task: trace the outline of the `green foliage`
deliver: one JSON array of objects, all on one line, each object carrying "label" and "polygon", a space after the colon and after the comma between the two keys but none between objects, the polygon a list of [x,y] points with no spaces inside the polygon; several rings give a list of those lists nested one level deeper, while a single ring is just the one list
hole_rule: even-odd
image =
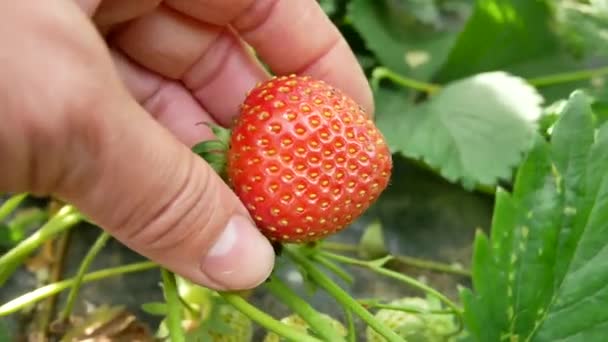
[{"label": "green foliage", "polygon": [[[394,0],[382,1],[354,0],[349,4],[348,11],[349,19],[364,39],[368,48],[375,53],[381,63],[397,72],[422,80],[430,79],[436,70],[442,65],[456,38],[455,32],[449,28],[438,28],[422,24],[418,19],[425,16],[425,12],[432,12],[431,16],[439,16],[434,4],[428,1],[402,1]],[[439,18],[434,18],[430,21],[437,21]]]},{"label": "green foliage", "polygon": [[517,165],[523,152],[531,146],[536,132],[536,122],[542,111],[540,104],[542,99],[535,89],[526,84],[523,80],[501,72],[493,72],[480,74],[448,84],[428,101],[409,110],[403,110],[402,99],[399,92],[382,89],[377,92],[378,112],[378,125],[389,141],[392,149],[412,158],[423,158],[431,167],[439,169],[444,178],[453,181],[461,181],[465,187],[470,189],[477,185],[493,185],[499,177],[508,181],[511,177],[512,167]]},{"label": "green foliage", "polygon": [[595,127],[588,99],[582,92],[574,92],[561,113],[550,142],[539,139],[519,170],[513,193],[498,191],[490,240],[480,233],[475,242],[473,275],[474,291],[462,290],[467,327],[477,341],[498,341],[503,338],[530,341],[598,341],[605,336],[608,312],[603,309],[608,298],[608,266],[604,247],[608,239],[608,182],[605,177],[608,166],[608,125],[602,125],[599,129]]},{"label": "green foliage", "polygon": [[548,1],[535,0],[477,0],[472,16],[461,33],[445,64],[436,78],[442,81],[448,81],[464,77],[475,73],[503,69],[512,65],[543,56],[556,50],[558,45],[557,38],[551,30],[552,19]]},{"label": "green foliage", "polygon": [[[376,318],[389,326],[407,341],[444,342],[454,341],[453,336],[458,329],[452,314],[440,313],[435,313],[442,310],[442,306],[438,299],[429,296],[428,298],[414,297],[406,297],[393,300],[389,304],[391,308],[385,308],[378,311],[375,315]],[[383,342],[386,340],[370,329],[366,330],[367,341],[372,342]]]},{"label": "green foliage", "polygon": [[[542,130],[551,119],[540,115],[540,103],[550,103],[568,96],[574,89],[581,88],[600,94],[605,82],[597,78],[607,73],[606,69],[598,69],[596,73],[584,69],[599,62],[591,57],[603,54],[596,47],[606,35],[603,27],[608,27],[608,12],[603,1],[584,2],[571,0],[479,0],[475,1],[351,0],[347,2],[346,19],[364,43],[365,49],[360,49],[357,39],[349,39],[356,53],[377,59],[374,67],[391,70],[389,78],[394,84],[383,82],[373,71],[371,77],[376,99],[378,124],[385,134],[394,152],[424,163],[452,182],[459,182],[469,190],[478,185],[492,188],[501,182],[511,182],[513,168],[518,166],[524,154],[531,148],[534,130]],[[603,96],[598,96],[596,107],[600,109],[608,108]],[[421,82],[440,82],[440,91],[435,93],[436,85]],[[514,77],[500,77],[500,70]],[[574,49],[572,41],[582,42]]]},{"label": "green foliage", "polygon": [[559,28],[560,36],[571,50],[577,55],[592,54],[606,56],[608,53],[608,37],[606,34],[608,31],[608,3],[604,0],[592,0],[583,2],[571,0],[560,0],[557,9],[557,18],[560,23]]}]

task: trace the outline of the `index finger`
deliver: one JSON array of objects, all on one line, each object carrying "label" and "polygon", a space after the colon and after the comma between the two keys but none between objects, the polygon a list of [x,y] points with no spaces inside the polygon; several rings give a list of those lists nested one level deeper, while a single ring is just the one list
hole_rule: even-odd
[{"label": "index finger", "polygon": [[366,78],[353,52],[344,38],[316,1],[312,0],[285,1],[279,0],[249,0],[229,1],[207,0],[165,0],[168,5],[199,20],[220,25],[231,25],[246,42],[254,48],[257,54],[270,68],[275,74],[305,74],[325,81],[343,90],[353,98],[372,115],[374,110],[372,93]]}]

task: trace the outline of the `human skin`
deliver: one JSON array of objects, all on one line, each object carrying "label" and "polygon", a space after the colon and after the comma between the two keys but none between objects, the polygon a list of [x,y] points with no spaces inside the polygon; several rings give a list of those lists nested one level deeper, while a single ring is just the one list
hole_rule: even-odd
[{"label": "human skin", "polygon": [[238,198],[207,164],[189,150],[193,144],[213,137],[208,127],[196,124],[203,121],[229,126],[248,90],[270,76],[252,56],[245,44],[252,46],[260,58],[277,74],[307,74],[324,80],[342,89],[360,103],[371,114],[373,110],[372,96],[364,75],[347,43],[314,0],[29,0],[11,1],[0,1],[0,15],[3,27],[0,31],[0,179],[0,192],[29,192],[36,195],[53,196],[73,204],[90,219],[126,246],[194,282],[218,290],[240,290],[255,287],[267,278],[274,264],[274,253],[270,243],[258,232]]}]

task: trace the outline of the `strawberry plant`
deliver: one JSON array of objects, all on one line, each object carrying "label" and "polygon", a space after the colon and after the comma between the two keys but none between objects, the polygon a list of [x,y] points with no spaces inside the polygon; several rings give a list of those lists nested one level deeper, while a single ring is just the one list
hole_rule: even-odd
[{"label": "strawberry plant", "polygon": [[[59,266],[73,247],[66,241],[92,227],[72,204],[21,194],[6,194],[0,206],[0,340],[17,339],[20,325],[29,339],[83,340],[87,339],[201,341],[603,341],[608,333],[608,276],[604,254],[608,239],[608,128],[607,45],[608,5],[602,0],[320,0],[320,5],[346,38],[365,71],[375,96],[374,118],[340,89],[306,75],[278,75],[249,91],[236,121],[228,127],[211,126],[216,138],[193,146],[193,151],[213,166],[244,204],[259,229],[276,246],[277,260],[273,274],[261,286],[246,292],[218,292],[198,286],[140,257],[133,263],[116,258],[105,264],[98,263],[109,248],[125,249],[104,232],[82,248],[69,272]],[[156,296],[120,306],[106,303],[78,310],[93,296],[96,282],[142,277],[151,271]],[[128,292],[125,281],[109,284],[121,292]]]}]

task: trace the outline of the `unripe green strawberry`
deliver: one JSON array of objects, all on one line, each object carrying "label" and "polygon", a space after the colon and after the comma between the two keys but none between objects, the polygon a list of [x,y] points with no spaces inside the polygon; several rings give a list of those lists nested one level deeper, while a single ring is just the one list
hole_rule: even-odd
[{"label": "unripe green strawberry", "polygon": [[230,331],[225,333],[210,331],[209,334],[211,338],[210,342],[247,342],[252,340],[253,332],[253,323],[248,317],[230,305],[224,303],[219,310],[220,320],[229,327]]},{"label": "unripe green strawberry", "polygon": [[[454,333],[457,329],[453,315],[441,313],[413,313],[401,311],[385,309],[380,309],[374,317],[398,334],[408,342],[445,342],[452,341],[450,334]],[[391,305],[414,309],[424,312],[441,309],[440,303],[434,299],[426,299],[415,297],[406,297],[389,302]],[[367,341],[372,342],[385,342],[386,340],[379,334],[372,329],[368,327],[366,331],[367,335]]]},{"label": "unripe green strawberry", "polygon": [[[299,316],[295,314],[282,318],[281,322],[298,331],[304,333],[310,334],[309,327],[308,323]],[[342,336],[346,337],[348,333],[347,329],[338,321],[330,316],[326,314],[321,313],[322,318],[326,319],[335,330]],[[263,342],[281,342],[285,340],[276,334],[271,332],[267,334]]]},{"label": "unripe green strawberry", "polygon": [[293,75],[274,78],[259,85],[249,93],[242,106],[240,115],[232,131],[226,171],[229,181],[237,195],[246,206],[261,231],[272,241],[299,243],[318,240],[343,229],[360,216],[379,196],[387,186],[392,169],[391,155],[383,136],[362,108],[344,93],[322,81]]}]

